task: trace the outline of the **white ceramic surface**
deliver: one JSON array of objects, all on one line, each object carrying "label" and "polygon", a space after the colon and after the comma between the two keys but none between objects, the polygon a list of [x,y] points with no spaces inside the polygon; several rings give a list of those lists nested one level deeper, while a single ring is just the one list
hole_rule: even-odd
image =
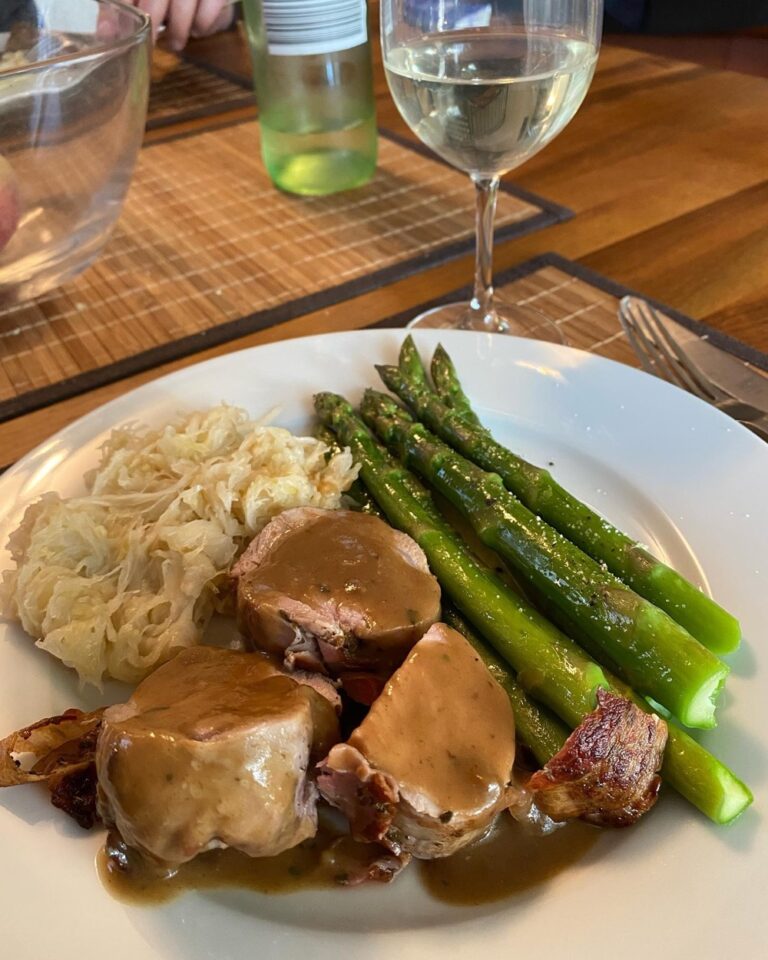
[{"label": "white ceramic surface", "polygon": [[[30,786],[0,793],[0,901],[5,909],[0,954],[10,960],[85,960],[105,956],[113,960],[242,960],[246,958],[408,960],[427,957],[552,956],[576,960],[678,958],[761,958],[768,935],[764,898],[768,879],[768,845],[762,820],[768,722],[765,678],[767,605],[768,447],[725,416],[667,384],[623,366],[564,347],[483,334],[424,331],[415,338],[426,353],[440,338],[454,357],[467,390],[496,436],[536,462],[551,462],[556,478],[704,587],[741,618],[745,636],[719,713],[720,726],[703,737],[755,790],[757,804],[730,828],[716,828],[672,793],[636,828],[605,837],[580,864],[519,898],[473,908],[451,907],[428,897],[413,870],[391,886],[271,896],[229,890],[192,893],[159,908],[137,908],[112,900],[101,888],[93,862],[102,837],[83,832],[50,806],[43,791]],[[226,400],[258,414],[280,403],[279,423],[296,430],[309,429],[314,390],[331,389],[357,400],[364,385],[377,385],[372,363],[394,360],[402,331],[370,331],[286,341],[219,358],[154,381],[83,418],[42,445],[0,478],[0,534],[3,544],[25,505],[47,489],[70,495],[82,488],[82,473],[95,462],[95,448],[113,425],[129,420],[161,421],[176,412]],[[71,705],[100,703],[99,695],[79,692],[74,678],[12,625],[2,625],[0,637],[0,735]],[[122,693],[110,684],[103,698],[117,699]]]}]

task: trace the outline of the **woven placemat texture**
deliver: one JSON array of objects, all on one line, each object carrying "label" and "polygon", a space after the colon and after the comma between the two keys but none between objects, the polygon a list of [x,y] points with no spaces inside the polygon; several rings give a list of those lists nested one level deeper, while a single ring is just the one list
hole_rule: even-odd
[{"label": "woven placemat texture", "polygon": [[[498,301],[512,306],[519,304],[535,309],[557,325],[568,345],[637,367],[641,365],[618,319],[619,300],[626,295],[644,295],[555,253],[547,253],[501,273],[495,279],[495,288]],[[705,337],[712,345],[731,353],[759,372],[768,371],[768,355],[650,298],[646,297],[673,326],[676,338],[683,344],[690,338]],[[373,324],[378,327],[400,327],[425,310],[441,304],[469,298],[471,288],[463,287],[437,299]]]},{"label": "woven placemat texture", "polygon": [[618,300],[616,296],[575,273],[569,266],[550,263],[502,285],[499,294],[505,301],[524,304],[533,307],[557,325],[568,345],[639,367],[634,351],[624,334],[617,315]]},{"label": "woven placemat texture", "polygon": [[171,52],[156,47],[153,54],[147,121],[147,129],[154,129],[189,120],[218,115],[225,112],[255,104],[254,95],[243,84],[197,64],[185,60]]},{"label": "woven placemat texture", "polygon": [[[400,142],[381,136],[378,170],[373,182],[352,192],[319,198],[300,198],[276,191],[261,164],[258,123],[247,122],[156,143],[144,149],[118,227],[100,259],[80,277],[51,294],[0,313],[0,419],[20,413],[356,295],[473,248],[473,199],[468,177]],[[512,236],[561,220],[568,212],[541,199],[507,189],[498,198],[498,237]]]}]

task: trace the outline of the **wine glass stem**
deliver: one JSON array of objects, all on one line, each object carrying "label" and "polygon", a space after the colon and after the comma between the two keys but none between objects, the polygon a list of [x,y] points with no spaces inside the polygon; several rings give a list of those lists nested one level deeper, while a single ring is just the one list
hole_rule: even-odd
[{"label": "wine glass stem", "polygon": [[472,176],[476,191],[476,251],[474,289],[470,316],[467,325],[473,329],[483,329],[491,331],[504,331],[505,325],[496,314],[493,303],[493,243],[494,219],[499,181],[498,177],[488,177]]}]

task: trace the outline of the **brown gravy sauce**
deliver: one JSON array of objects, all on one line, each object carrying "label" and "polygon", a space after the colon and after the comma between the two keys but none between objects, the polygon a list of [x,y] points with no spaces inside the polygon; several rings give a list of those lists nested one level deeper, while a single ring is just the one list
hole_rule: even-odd
[{"label": "brown gravy sauce", "polygon": [[461,816],[476,817],[481,829],[500,807],[515,755],[515,732],[514,717],[508,696],[494,680],[477,652],[462,635],[443,624],[436,624],[411,651],[402,667],[394,674],[372,706],[368,715],[347,741],[358,750],[374,768],[387,771],[404,790],[417,789],[441,809]]},{"label": "brown gravy sauce", "polygon": [[111,833],[97,857],[98,870],[103,884],[111,895],[126,902],[148,905],[166,902],[191,889],[206,889],[226,887],[238,887],[269,894],[286,893],[308,888],[327,887],[337,883],[333,862],[324,855],[340,835],[328,826],[321,826],[316,836],[277,856],[265,858],[252,858],[232,849],[207,852],[182,865],[173,876],[163,877],[137,853],[124,845]]},{"label": "brown gravy sauce", "polygon": [[420,861],[418,865],[423,884],[432,896],[447,903],[472,906],[493,902],[525,893],[570,868],[589,852],[601,838],[602,830],[574,821],[544,837],[537,835],[514,821],[508,814],[502,814],[487,837],[462,849],[449,858]]},{"label": "brown gravy sauce", "polygon": [[[341,837],[340,829],[330,822],[321,822],[317,836],[275,857],[254,859],[232,850],[210,851],[182,866],[173,877],[159,877],[142,859],[111,836],[98,856],[98,868],[103,883],[110,894],[123,901],[145,905],[164,903],[191,889],[238,887],[269,894],[289,893],[308,888],[333,887],[343,881],[350,856],[355,857],[354,844]],[[580,823],[571,823],[547,837],[534,836],[503,813],[490,834],[484,839],[445,859],[415,862],[408,869],[418,869],[423,885],[434,898],[451,904],[470,906],[493,902],[521,894],[547,881],[575,864],[593,848],[603,831]]]}]

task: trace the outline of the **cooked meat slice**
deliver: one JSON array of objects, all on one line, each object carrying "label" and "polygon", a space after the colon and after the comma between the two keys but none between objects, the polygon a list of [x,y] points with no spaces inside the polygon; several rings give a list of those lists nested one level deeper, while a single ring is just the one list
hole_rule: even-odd
[{"label": "cooked meat slice", "polygon": [[253,856],[273,856],[315,834],[317,827],[317,791],[309,769],[338,739],[338,722],[333,704],[311,686],[285,675],[263,656],[206,647],[186,649],[143,681],[127,703],[106,709],[96,754],[100,814],[107,825],[115,825],[126,843],[167,867],[173,867],[212,847],[231,846]]},{"label": "cooked meat slice", "polygon": [[574,731],[559,752],[529,780],[528,787],[538,808],[556,822],[578,817],[595,825],[621,827],[631,825],[656,802],[661,781],[658,775],[667,739],[667,724],[659,716],[646,713],[625,698],[601,689],[597,693],[598,706]]},{"label": "cooked meat slice", "polygon": [[[292,670],[288,676],[298,683],[307,685],[312,688],[326,699],[333,707],[338,716],[342,711],[342,702],[341,697],[333,682],[326,676],[312,671],[298,670]],[[281,674],[286,671],[280,670]]]},{"label": "cooked meat slice", "polygon": [[515,751],[515,722],[508,698],[469,643],[457,632],[440,623],[433,626],[414,647],[347,743],[336,745],[321,764],[318,785],[323,796],[347,815],[355,838],[382,843],[396,854],[407,852],[418,858],[446,857],[483,833],[507,802]]},{"label": "cooked meat slice", "polygon": [[319,670],[341,679],[349,695],[371,703],[391,673],[440,614],[440,589],[420,548],[410,537],[393,529],[377,517],[351,511],[296,508],[285,511],[268,524],[247,549],[231,573],[237,584],[239,623],[244,634],[258,648],[283,657],[287,666]]}]

